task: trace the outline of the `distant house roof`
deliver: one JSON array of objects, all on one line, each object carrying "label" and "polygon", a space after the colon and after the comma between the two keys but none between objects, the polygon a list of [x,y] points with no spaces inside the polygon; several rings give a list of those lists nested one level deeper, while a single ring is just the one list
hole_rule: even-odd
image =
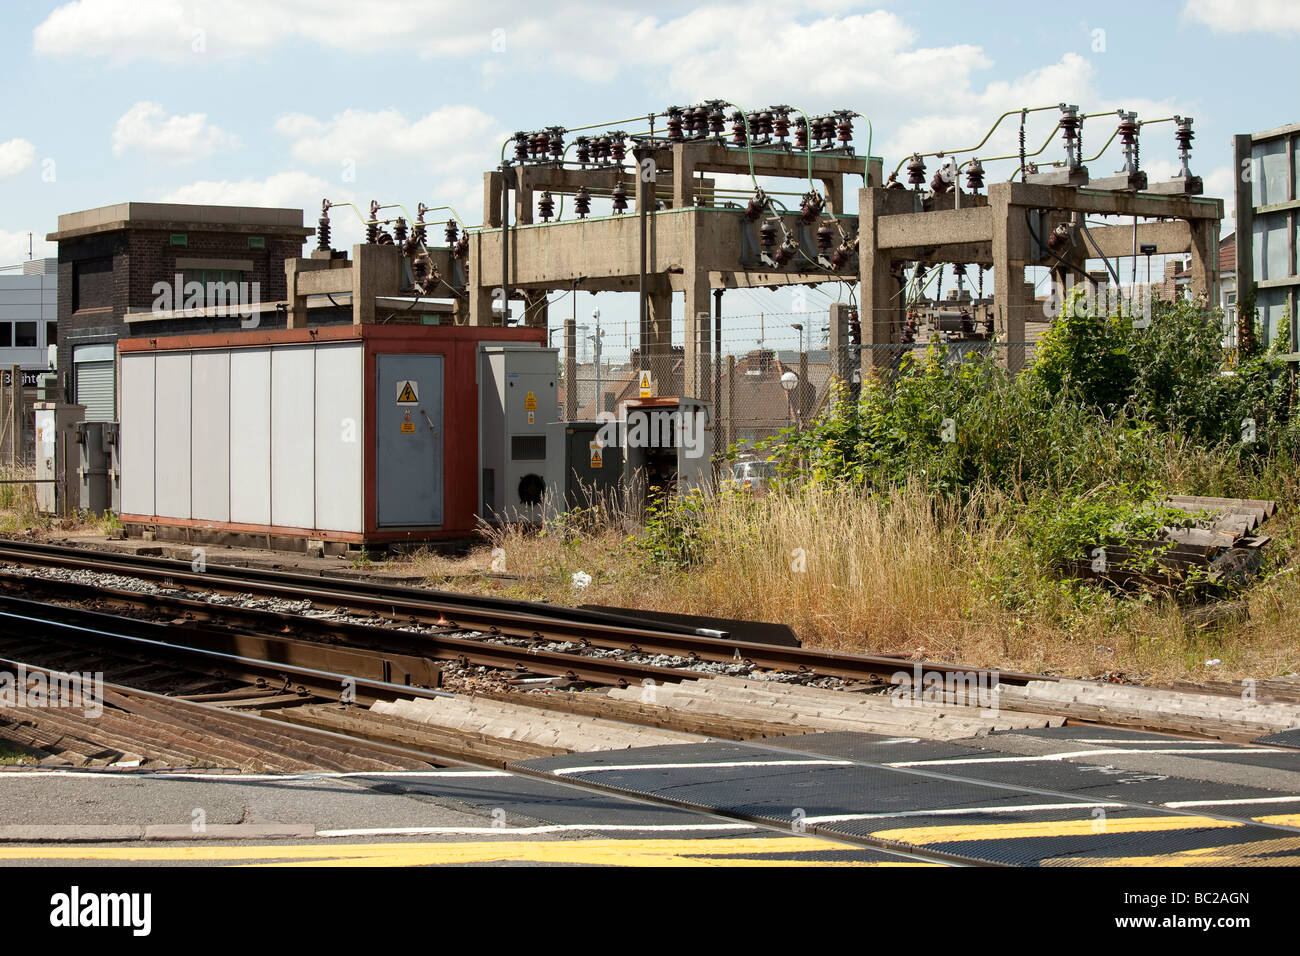
[{"label": "distant house roof", "polygon": [[1234,232],[1220,239],[1218,250],[1218,267],[1221,274],[1228,273],[1235,273],[1235,258],[1236,238]]}]

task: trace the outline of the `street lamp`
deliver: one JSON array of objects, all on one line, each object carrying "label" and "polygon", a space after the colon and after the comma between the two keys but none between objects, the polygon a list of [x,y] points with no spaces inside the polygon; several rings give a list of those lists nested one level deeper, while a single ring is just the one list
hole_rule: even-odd
[{"label": "street lamp", "polygon": [[[794,371],[786,371],[781,375],[780,382],[782,388],[788,393],[792,393],[799,385],[799,377]],[[788,408],[788,420],[793,426],[794,422],[793,409],[793,404],[788,400],[787,404]]]},{"label": "street lamp", "polygon": [[803,336],[804,328],[803,324],[793,322],[791,327],[799,332],[799,352],[803,353]]}]

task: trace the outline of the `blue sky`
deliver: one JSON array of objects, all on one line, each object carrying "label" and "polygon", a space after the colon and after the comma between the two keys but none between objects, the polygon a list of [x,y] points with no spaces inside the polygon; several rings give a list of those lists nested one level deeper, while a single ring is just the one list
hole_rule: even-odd
[{"label": "blue sky", "polygon": [[[321,199],[451,204],[470,225],[481,221],[481,172],[497,162],[502,138],[513,130],[615,120],[717,96],[748,107],[787,102],[812,113],[846,106],[869,116],[874,128],[873,150],[889,169],[911,151],[972,145],[1003,110],[1067,101],[1089,112],[1126,107],[1149,119],[1179,113],[1196,118],[1192,170],[1206,178],[1207,194],[1226,196],[1232,185],[1230,136],[1300,120],[1300,4],[1290,0],[1186,0],[1177,3],[995,4],[924,2],[870,5],[824,0],[703,4],[662,0],[654,4],[561,0],[545,3],[378,0],[80,0],[70,3],[10,2],[0,7],[4,103],[0,118],[0,264],[26,258],[28,230],[36,234],[36,255],[53,253],[44,240],[60,213],[134,199],[302,206],[313,223]],[[1153,180],[1177,169],[1170,124],[1149,129],[1141,153]],[[1111,133],[1109,117],[1085,129],[1085,153]],[[1056,118],[1045,112],[1028,139],[1041,143]],[[335,246],[355,240],[357,225],[338,221]],[[1094,175],[1112,172],[1119,162],[1111,152],[1092,165]],[[865,151],[865,127],[859,122],[856,145]]]}]

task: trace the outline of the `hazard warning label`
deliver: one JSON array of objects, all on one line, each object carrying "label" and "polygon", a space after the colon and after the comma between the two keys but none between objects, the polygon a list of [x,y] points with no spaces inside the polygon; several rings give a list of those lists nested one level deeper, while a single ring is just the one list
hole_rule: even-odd
[{"label": "hazard warning label", "polygon": [[419,404],[418,392],[418,382],[414,380],[401,380],[396,383],[396,405],[415,405]]},{"label": "hazard warning label", "polygon": [[638,386],[639,384],[639,397],[644,398],[652,397],[653,388],[652,381],[649,371],[644,370],[640,372]]},{"label": "hazard warning label", "polygon": [[535,411],[537,408],[537,400],[533,391],[528,391],[526,394],[524,406],[527,411]]},{"label": "hazard warning label", "polygon": [[603,462],[600,442],[593,441],[589,443],[590,451],[590,456],[589,463],[591,468],[598,469],[603,467]]}]

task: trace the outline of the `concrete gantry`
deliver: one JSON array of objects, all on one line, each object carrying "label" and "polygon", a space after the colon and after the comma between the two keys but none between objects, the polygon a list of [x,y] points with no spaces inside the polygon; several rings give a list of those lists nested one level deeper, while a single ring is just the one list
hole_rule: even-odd
[{"label": "concrete gantry", "polygon": [[[467,297],[470,324],[500,324],[503,314],[492,308],[505,280],[511,298],[531,299],[564,290],[635,292],[641,287],[641,215],[646,217],[645,279],[648,319],[640,340],[641,364],[659,378],[671,363],[671,297],[681,295],[685,325],[683,393],[692,397],[712,397],[712,290],[811,284],[856,276],[850,255],[838,272],[816,258],[815,230],[821,221],[834,222],[836,243],[850,242],[856,231],[856,214],[844,211],[844,176],[855,175],[871,186],[882,182],[881,159],[858,156],[845,149],[737,148],[710,139],[680,142],[651,141],[637,150],[632,164],[573,169],[554,163],[511,165],[484,174],[484,228],[470,236]],[[717,180],[704,174],[788,179],[825,196],[825,203],[807,223],[798,214],[760,207],[754,215],[719,198]],[[620,186],[632,205],[626,214],[535,222],[535,199],[541,191],[570,198],[583,188],[591,195],[607,196]],[[764,220],[780,220],[779,234],[791,237],[799,255],[781,266],[766,258],[760,230]],[[508,189],[515,198],[505,204],[513,220],[502,236],[502,191]],[[524,325],[545,321],[525,306]]]},{"label": "concrete gantry", "polygon": [[[1135,256],[1140,247],[1153,246],[1156,254],[1191,253],[1192,293],[1206,293],[1210,302],[1216,301],[1218,280],[1217,247],[1223,200],[1164,193],[1091,189],[1069,185],[1006,182],[989,185],[987,196],[963,193],[931,196],[900,188],[867,188],[859,191],[859,255],[862,305],[872,313],[863,317],[864,367],[887,365],[890,359],[885,345],[900,343],[904,305],[900,295],[902,266],[912,262],[973,264],[993,269],[996,330],[1002,342],[1024,343],[1026,322],[1035,319],[1032,294],[1026,291],[1024,268],[1045,265],[1061,276],[1086,276],[1086,260]],[[1088,216],[1132,218],[1133,223],[1088,229],[1083,221]],[[1003,349],[1000,356],[1013,371],[1023,363],[1023,350]],[[1064,224],[1061,251],[1049,250],[1046,239]]]}]

